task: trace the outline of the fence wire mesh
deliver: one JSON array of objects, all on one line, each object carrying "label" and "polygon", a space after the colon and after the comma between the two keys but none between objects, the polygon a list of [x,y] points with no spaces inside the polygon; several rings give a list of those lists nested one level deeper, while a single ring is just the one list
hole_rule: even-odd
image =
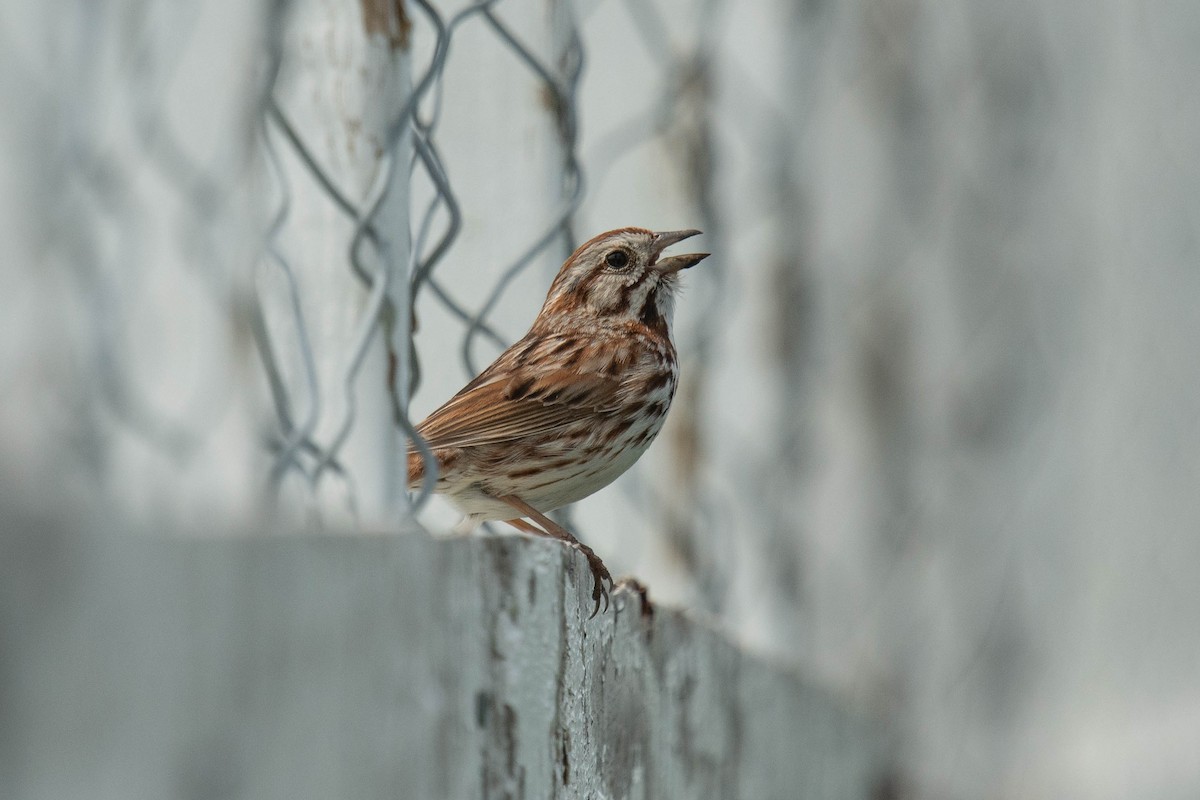
[{"label": "fence wire mesh", "polygon": [[[369,494],[367,520],[378,525],[402,510],[396,458],[413,432],[408,407],[434,362],[440,382],[429,389],[427,406],[481,369],[537,307],[529,294],[592,228],[579,232],[586,180],[579,152],[580,83],[585,60],[579,20],[596,10],[555,5],[534,10],[488,0],[448,10],[430,3],[370,3],[338,10],[311,3],[265,3],[244,9],[172,9],[156,2],[110,10],[81,6],[65,30],[42,32],[55,46],[73,51],[75,61],[53,70],[42,100],[74,99],[84,111],[66,119],[61,150],[72,224],[60,223],[77,241],[52,244],[79,274],[97,395],[88,397],[89,410],[122,423],[101,460],[129,460],[164,483],[184,464],[199,465],[231,403],[245,402],[269,460],[265,468],[242,449],[239,477],[265,471],[265,495],[276,509],[301,509],[312,524],[332,512],[351,525],[364,524],[362,494]],[[440,141],[449,56],[463,31],[508,60],[497,80],[522,85],[512,116],[538,128],[533,152],[493,152],[488,157],[525,165],[523,208],[505,227],[485,273],[445,272],[464,231],[461,179],[452,181]],[[670,39],[663,15],[653,5],[630,3],[625,9],[652,76],[606,124],[591,161],[598,184],[623,157],[654,140],[672,140],[665,152],[693,199],[655,216],[673,224],[699,224],[719,244],[719,218],[714,209],[706,40],[715,34],[706,26],[682,49]],[[663,512],[681,554],[699,502],[696,449],[704,363],[716,333],[720,255],[707,266],[704,323],[692,323],[676,337],[693,366],[681,394],[672,444],[682,455],[669,487],[628,481],[626,495],[644,516]],[[245,373],[220,375],[249,356],[213,357],[213,372],[191,372],[166,352],[150,358],[128,339],[148,340],[175,302],[159,303],[187,274],[208,296],[190,295],[187,313],[231,316],[187,329],[179,315],[171,320],[199,352],[226,335],[230,349],[251,343],[274,419],[264,419],[239,387]],[[359,427],[386,441],[389,452],[346,456]],[[433,347],[414,347],[410,336],[422,314],[434,317]],[[459,149],[486,141],[485,132],[459,126],[454,134]],[[196,387],[195,406],[159,398],[184,384]],[[216,504],[232,508],[250,502],[256,491],[235,491]],[[13,65],[34,75],[46,69],[17,55]],[[377,399],[361,402],[385,387],[386,423]],[[253,272],[242,267],[256,247],[262,253]],[[215,51],[230,67],[215,73],[210,60]],[[361,148],[356,164],[336,150]],[[519,131],[507,144],[530,150]],[[139,304],[152,283],[161,296]],[[649,224],[649,220],[622,218],[612,224]],[[479,177],[469,176],[468,192],[479,191]],[[426,296],[436,309],[420,311]]]},{"label": "fence wire mesh", "polygon": [[[1193,564],[1197,564],[1198,407],[1195,130],[1198,12],[1181,7],[1157,17],[1084,3],[756,2],[633,0],[434,2],[425,1],[71,2],[0,8],[0,227],[0,376],[0,503],[84,509],[90,526],[129,521],[166,530],[393,530],[411,515],[403,464],[415,421],[441,403],[529,326],[555,270],[578,242],[611,227],[701,228],[713,257],[689,274],[674,329],[683,373],[667,429],[626,479],[573,509],[570,522],[617,571],[646,577],[656,598],[708,611],[739,638],[803,665],[880,711],[899,767],[892,794],[975,796],[1191,796],[1200,781],[1180,730],[1196,730]],[[418,492],[417,517],[434,531],[449,527],[454,513]],[[1160,759],[1132,761],[1128,721]]]}]

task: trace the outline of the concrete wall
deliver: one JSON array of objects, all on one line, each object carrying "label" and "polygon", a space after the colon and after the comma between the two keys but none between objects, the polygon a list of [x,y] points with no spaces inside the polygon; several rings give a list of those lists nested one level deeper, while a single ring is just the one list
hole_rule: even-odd
[{"label": "concrete wall", "polygon": [[635,592],[620,590],[610,611],[590,621],[586,563],[551,543],[512,537],[435,540],[423,535],[194,538],[70,533],[27,521],[7,526],[0,547],[0,796],[14,800],[132,798],[852,798],[867,797],[880,774],[870,722],[825,692],[743,653],[709,629],[674,610],[644,608]]}]

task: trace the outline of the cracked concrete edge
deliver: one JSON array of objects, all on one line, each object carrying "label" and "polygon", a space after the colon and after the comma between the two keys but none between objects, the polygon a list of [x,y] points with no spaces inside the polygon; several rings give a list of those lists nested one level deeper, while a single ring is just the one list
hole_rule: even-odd
[{"label": "cracked concrete edge", "polygon": [[868,796],[883,767],[870,721],[827,692],[761,662],[679,611],[659,608],[648,618],[633,591],[618,591],[612,610],[590,621],[590,579],[583,559],[553,544],[520,537],[433,539],[420,532],[393,536],[299,536],[204,539],[100,534],[10,526],[0,543],[0,792],[10,798],[232,797],[237,798],[858,798]]}]

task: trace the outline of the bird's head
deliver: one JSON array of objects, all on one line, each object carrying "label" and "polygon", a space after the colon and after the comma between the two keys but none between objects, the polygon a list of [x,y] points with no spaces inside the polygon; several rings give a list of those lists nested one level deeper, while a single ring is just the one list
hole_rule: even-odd
[{"label": "bird's head", "polygon": [[655,232],[639,228],[623,228],[599,235],[580,246],[562,266],[549,291],[541,317],[553,317],[563,314],[635,320],[665,334],[673,312],[675,291],[679,272],[695,265],[710,254],[700,253],[662,257],[664,250],[671,245],[701,233],[697,230]]}]

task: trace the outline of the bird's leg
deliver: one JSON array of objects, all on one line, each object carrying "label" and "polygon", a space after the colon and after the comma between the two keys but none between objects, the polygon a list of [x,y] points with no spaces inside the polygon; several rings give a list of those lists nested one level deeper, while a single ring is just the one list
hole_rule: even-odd
[{"label": "bird's leg", "polygon": [[609,606],[609,592],[603,587],[603,582],[607,580],[610,590],[614,584],[610,573],[602,561],[591,548],[580,542],[567,530],[530,505],[514,495],[496,496],[497,499],[510,505],[543,527],[539,528],[522,519],[514,519],[505,521],[514,527],[527,533],[557,539],[582,552],[586,557],[593,576],[594,586],[592,596],[596,604],[590,619],[599,612],[601,599],[603,599],[606,612]]},{"label": "bird's leg", "polygon": [[586,545],[580,542],[564,529],[558,526],[558,532],[548,532],[523,519],[517,518],[505,522],[523,532],[542,537],[554,538],[583,553],[587,559],[593,575],[594,583],[593,595],[596,605],[590,618],[594,617],[599,610],[601,597],[603,597],[606,611],[609,605],[608,592],[603,588],[602,580],[608,580],[611,587],[613,582],[606,567],[596,554]]},{"label": "bird's leg", "polygon": [[521,518],[513,518],[515,519],[505,520],[506,524],[510,525],[524,532],[541,537],[545,537],[549,536],[546,532]]}]

